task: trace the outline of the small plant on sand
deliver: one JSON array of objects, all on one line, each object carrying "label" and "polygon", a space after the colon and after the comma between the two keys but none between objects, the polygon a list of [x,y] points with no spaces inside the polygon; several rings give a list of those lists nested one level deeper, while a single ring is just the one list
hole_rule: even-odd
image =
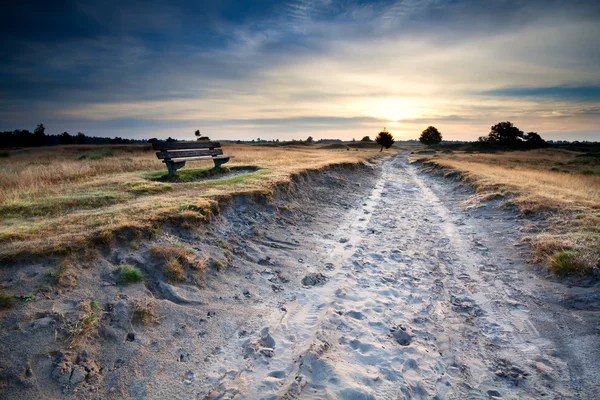
[{"label": "small plant on sand", "polygon": [[76,278],[74,274],[69,271],[71,264],[67,261],[63,261],[57,269],[53,271],[49,271],[45,276],[53,283],[66,288],[75,286],[76,282]]},{"label": "small plant on sand", "polygon": [[66,328],[69,333],[72,345],[76,344],[77,341],[92,331],[93,327],[98,323],[100,312],[100,303],[95,300],[88,303],[81,301],[77,307],[83,312],[77,320],[66,322]]},{"label": "small plant on sand", "polygon": [[591,272],[582,258],[579,252],[572,250],[562,250],[554,253],[550,258],[550,267],[551,271],[558,275],[572,275],[570,274],[584,275]]},{"label": "small plant on sand", "polygon": [[206,267],[206,258],[196,253],[196,251],[186,247],[184,243],[179,244],[167,244],[155,245],[150,248],[149,251],[153,258],[164,261],[165,271],[169,280],[175,282],[185,280],[184,271],[185,267],[201,273]]},{"label": "small plant on sand", "polygon": [[14,300],[13,296],[10,296],[3,293],[0,293],[0,309],[7,308],[11,307],[14,301]]},{"label": "small plant on sand", "polygon": [[22,296],[22,300],[25,304],[34,300],[34,295],[31,293],[24,296]]},{"label": "small plant on sand", "polygon": [[152,323],[159,323],[158,317],[156,313],[155,304],[150,302],[135,301],[132,305],[131,322],[146,325]]},{"label": "small plant on sand", "polygon": [[226,266],[222,261],[215,259],[214,261],[213,259],[213,264],[214,268],[218,270],[219,271],[223,272],[226,268]]},{"label": "small plant on sand", "polygon": [[127,283],[131,283],[138,282],[143,280],[143,274],[138,268],[131,266],[127,265],[123,265],[118,268],[122,280]]},{"label": "small plant on sand", "polygon": [[178,259],[173,257],[174,258],[169,258],[166,264],[165,269],[166,274],[169,281],[174,282],[180,282],[184,280],[184,270],[181,264]]}]

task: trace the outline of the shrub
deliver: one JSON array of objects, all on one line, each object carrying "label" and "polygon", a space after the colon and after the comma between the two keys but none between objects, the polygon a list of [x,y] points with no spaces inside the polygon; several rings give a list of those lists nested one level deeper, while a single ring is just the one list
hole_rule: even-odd
[{"label": "shrub", "polygon": [[143,273],[137,268],[127,265],[119,267],[121,279],[125,282],[129,283],[138,282],[143,280]]},{"label": "shrub", "polygon": [[554,253],[550,258],[550,267],[551,271],[558,275],[568,275],[575,274],[582,275],[590,272],[585,263],[578,252],[573,250],[562,250]]}]

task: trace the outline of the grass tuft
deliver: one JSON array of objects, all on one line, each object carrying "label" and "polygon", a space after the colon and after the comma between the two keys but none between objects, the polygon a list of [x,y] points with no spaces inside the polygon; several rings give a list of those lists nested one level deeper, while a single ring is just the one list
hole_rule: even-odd
[{"label": "grass tuft", "polygon": [[184,280],[184,270],[181,264],[177,258],[173,257],[168,259],[165,267],[165,271],[167,276],[167,279],[171,282],[180,282]]},{"label": "grass tuft", "polygon": [[124,282],[129,283],[139,282],[143,280],[143,274],[138,268],[131,266],[127,265],[123,265],[118,268],[121,278]]},{"label": "grass tuft", "polygon": [[14,297],[0,292],[0,309],[8,308],[12,306],[14,302]]},{"label": "grass tuft", "polygon": [[147,301],[135,301],[132,306],[131,318],[132,322],[140,324],[147,325],[151,323],[160,323],[156,312],[156,308],[154,303]]},{"label": "grass tuft", "polygon": [[226,265],[221,261],[216,259],[214,260],[213,261],[213,267],[219,271],[222,272],[226,270]]},{"label": "grass tuft", "polygon": [[591,273],[591,269],[586,264],[579,252],[572,250],[562,250],[553,254],[550,258],[549,262],[551,271],[556,274],[561,276],[574,275],[585,275]]}]

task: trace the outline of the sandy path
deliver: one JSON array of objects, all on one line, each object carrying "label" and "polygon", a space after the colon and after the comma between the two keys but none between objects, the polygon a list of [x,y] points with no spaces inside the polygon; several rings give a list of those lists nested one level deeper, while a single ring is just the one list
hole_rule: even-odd
[{"label": "sandy path", "polygon": [[[208,370],[214,371],[200,398],[340,398],[348,399],[447,398],[591,398],[598,388],[596,367],[578,380],[582,355],[571,350],[569,340],[553,334],[553,326],[539,321],[561,323],[554,310],[528,291],[551,288],[540,276],[528,274],[528,269],[511,245],[510,231],[515,228],[515,220],[503,225],[489,217],[490,223],[478,226],[442,201],[432,188],[434,184],[408,165],[403,154],[383,164],[381,178],[362,208],[349,210],[333,242],[313,250],[326,269],[328,281],[287,292],[284,300],[269,314],[262,316],[263,329],[227,343]],[[487,244],[485,234],[494,231],[505,242]],[[574,322],[586,326],[581,317],[571,313]],[[596,332],[585,340],[598,343]]]}]

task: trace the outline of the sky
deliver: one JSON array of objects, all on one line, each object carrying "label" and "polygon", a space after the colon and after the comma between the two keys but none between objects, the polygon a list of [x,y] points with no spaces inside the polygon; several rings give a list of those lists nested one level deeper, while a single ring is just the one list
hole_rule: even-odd
[{"label": "sky", "polygon": [[600,1],[579,0],[450,0],[358,1],[354,0],[244,1],[131,1],[108,2],[55,0],[49,1],[8,1],[0,14],[0,130],[33,129],[42,122],[51,134],[66,132],[102,136],[193,139],[196,128],[213,139],[276,139],[337,138],[346,140],[375,135],[385,127],[399,140],[417,138],[428,125],[436,126],[447,140],[474,140],[489,133],[491,124],[509,120],[525,132],[536,131],[546,139],[600,140]]}]

